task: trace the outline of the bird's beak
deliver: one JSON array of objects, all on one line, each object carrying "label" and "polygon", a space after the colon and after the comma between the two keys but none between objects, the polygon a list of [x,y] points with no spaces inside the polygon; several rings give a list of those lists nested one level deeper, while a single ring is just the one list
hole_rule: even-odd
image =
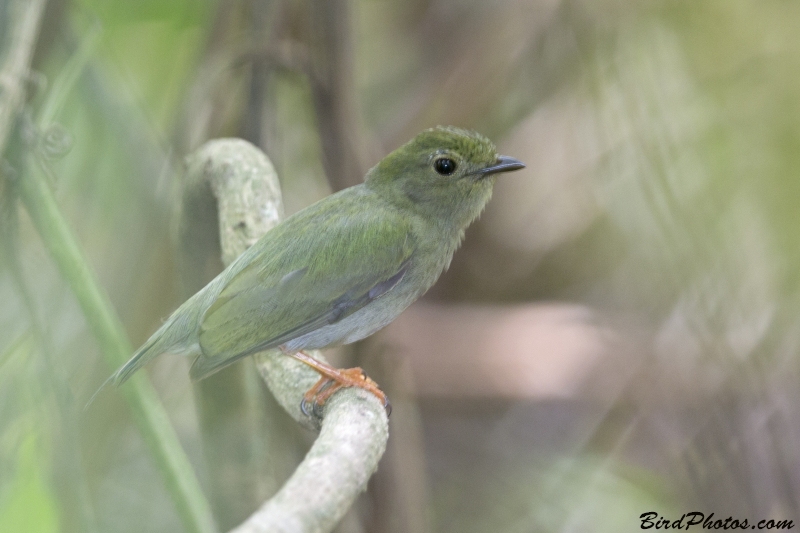
[{"label": "bird's beak", "polygon": [[515,171],[523,168],[527,165],[516,159],[508,156],[498,156],[497,160],[495,164],[480,170],[476,173],[481,175],[482,177],[497,173]]}]

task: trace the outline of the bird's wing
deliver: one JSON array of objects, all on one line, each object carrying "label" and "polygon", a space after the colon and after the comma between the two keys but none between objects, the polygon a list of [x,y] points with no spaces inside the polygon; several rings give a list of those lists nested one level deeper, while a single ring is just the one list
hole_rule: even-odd
[{"label": "bird's wing", "polygon": [[203,354],[193,365],[191,374],[194,379],[200,379],[247,355],[273,348],[327,325],[336,323],[392,289],[404,276],[410,264],[413,245],[408,223],[400,217],[352,209],[299,220],[279,226],[255,245],[261,248],[248,265],[232,278],[204,315],[198,340]]}]

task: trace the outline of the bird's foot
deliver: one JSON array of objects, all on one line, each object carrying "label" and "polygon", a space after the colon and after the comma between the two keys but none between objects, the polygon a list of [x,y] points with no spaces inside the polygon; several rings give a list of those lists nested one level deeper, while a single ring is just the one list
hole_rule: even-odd
[{"label": "bird's foot", "polygon": [[[304,414],[321,418],[323,404],[340,388],[355,387],[360,388],[372,393],[383,403],[387,416],[391,414],[391,406],[385,394],[381,391],[376,382],[367,376],[361,368],[337,369],[319,361],[302,352],[298,352],[294,357],[310,366],[322,375],[314,386],[306,392],[301,403],[301,409]],[[311,410],[307,409],[311,405]]]}]

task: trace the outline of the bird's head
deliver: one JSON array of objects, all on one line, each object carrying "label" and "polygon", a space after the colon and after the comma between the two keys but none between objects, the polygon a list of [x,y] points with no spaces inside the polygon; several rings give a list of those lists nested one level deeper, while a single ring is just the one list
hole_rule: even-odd
[{"label": "bird's head", "polygon": [[366,179],[367,186],[379,191],[386,198],[395,204],[464,228],[478,216],[490,198],[497,173],[523,169],[525,164],[513,158],[498,155],[494,144],[487,138],[475,132],[453,127],[443,127],[439,126],[422,132],[406,144],[391,153],[368,172]]}]

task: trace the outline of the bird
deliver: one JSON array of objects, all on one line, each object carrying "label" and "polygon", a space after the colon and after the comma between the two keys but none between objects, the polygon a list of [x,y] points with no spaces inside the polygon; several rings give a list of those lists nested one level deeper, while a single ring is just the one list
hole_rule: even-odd
[{"label": "bird", "polygon": [[189,373],[193,380],[203,379],[243,358],[260,352],[276,351],[298,359],[320,373],[320,379],[304,396],[300,407],[306,415],[310,404],[317,415],[328,398],[341,387],[359,387],[376,395],[390,413],[388,398],[360,368],[337,369],[310,356],[307,351],[352,343],[369,336],[389,324],[412,303],[423,295],[447,268],[468,227],[485,209],[498,174],[521,169],[526,166],[515,158],[499,155],[493,142],[476,132],[447,125],[425,130],[389,154],[368,171],[362,183],[337,192],[292,215],[264,235],[203,288],[176,309],[161,326],[107,381],[121,386],[131,375],[157,356],[168,353],[194,357]]}]

